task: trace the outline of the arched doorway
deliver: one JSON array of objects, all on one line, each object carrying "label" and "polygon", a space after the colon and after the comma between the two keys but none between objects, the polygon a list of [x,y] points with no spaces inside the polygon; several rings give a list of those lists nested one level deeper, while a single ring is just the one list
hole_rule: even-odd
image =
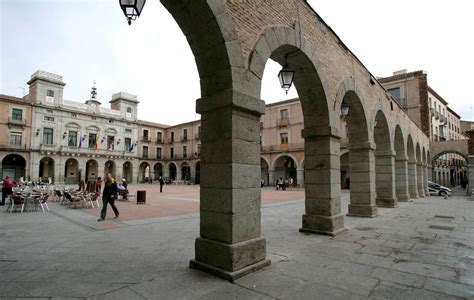
[{"label": "arched doorway", "polygon": [[109,173],[115,178],[116,178],[116,173],[115,175],[116,169],[115,162],[111,160],[109,160],[105,163],[104,168],[104,178],[106,178],[106,174]]},{"label": "arched doorway", "polygon": [[295,159],[291,157],[286,155],[282,155],[275,160],[273,164],[273,169],[272,171],[273,175],[273,179],[275,182],[269,184],[271,185],[275,184],[277,179],[281,178],[284,180],[288,180],[290,176],[293,180],[295,184],[298,182],[297,173],[297,165]]},{"label": "arched doorway", "polygon": [[155,180],[158,180],[160,176],[163,176],[163,165],[160,163],[156,163],[154,166],[154,174]]},{"label": "arched doorway", "polygon": [[176,179],[177,172],[177,168],[175,163],[170,163],[169,166],[169,170],[168,168],[169,174],[169,178],[171,181],[175,181]]},{"label": "arched doorway", "polygon": [[124,162],[122,170],[122,177],[125,178],[128,183],[132,183],[133,181],[133,166],[131,162],[127,161],[125,162]]},{"label": "arched doorway", "polygon": [[413,199],[417,199],[418,197],[417,180],[417,170],[415,152],[414,144],[411,135],[408,135],[407,142],[408,167],[408,174],[409,190],[410,198]]},{"label": "arched doorway", "polygon": [[423,165],[422,159],[421,148],[419,144],[419,143],[416,144],[415,153],[416,157],[417,179],[417,185],[418,195],[421,199],[425,197],[424,190],[425,192],[424,185],[424,180],[423,169],[422,165]]},{"label": "arched doorway", "polygon": [[376,205],[382,207],[388,207],[392,208],[398,206],[395,190],[395,160],[394,153],[392,153],[392,143],[390,137],[391,136],[385,114],[380,109],[376,114],[374,122],[374,140],[376,148],[375,151],[375,172],[376,194]]},{"label": "arched doorway", "polygon": [[45,182],[51,180],[52,184],[54,181],[54,175],[55,163],[54,159],[53,159],[49,157],[45,157],[40,160],[39,168],[39,172],[38,176],[41,181]]},{"label": "arched doorway", "polygon": [[65,184],[78,184],[79,182],[79,165],[77,160],[73,158],[69,158],[65,163],[64,170],[64,180]]},{"label": "arched doorway", "polygon": [[201,177],[200,173],[201,165],[200,167],[200,162],[197,162],[195,166],[195,184],[200,184],[200,177]]},{"label": "arched doorway", "polygon": [[[431,163],[435,174],[433,181],[441,185],[449,187],[455,187],[461,185],[462,182],[468,180],[468,168],[467,157],[461,153],[454,151],[445,151],[438,154],[433,158]],[[429,155],[427,159],[429,162]]]},{"label": "arched doorway", "polygon": [[86,169],[85,178],[86,182],[93,182],[97,179],[98,175],[98,162],[95,160],[91,159],[86,162]]},{"label": "arched doorway", "polygon": [[181,180],[182,180],[186,181],[191,180],[191,170],[190,166],[187,162],[183,162],[181,165]]},{"label": "arched doorway", "polygon": [[398,201],[403,202],[408,201],[410,197],[409,193],[408,184],[408,158],[405,149],[405,144],[403,134],[401,130],[400,126],[397,125],[395,129],[394,147],[395,149],[395,170],[396,178],[395,176],[396,186],[396,194]]},{"label": "arched doorway", "polygon": [[138,181],[142,183],[147,182],[149,182],[150,178],[150,164],[146,162],[142,162],[139,167],[139,176]]},{"label": "arched doorway", "polygon": [[6,176],[10,176],[12,179],[17,180],[21,177],[25,177],[26,160],[20,155],[14,154],[10,154],[6,156],[5,156],[2,161],[2,178],[3,180]]},{"label": "arched doorway", "polygon": [[350,177],[349,158],[349,152],[345,152],[345,153],[341,155],[340,160],[341,178],[341,187],[344,189],[350,189]]},{"label": "arched doorway", "polygon": [[263,180],[263,184],[267,186],[269,185],[269,166],[266,160],[262,158],[261,159],[261,180]]}]

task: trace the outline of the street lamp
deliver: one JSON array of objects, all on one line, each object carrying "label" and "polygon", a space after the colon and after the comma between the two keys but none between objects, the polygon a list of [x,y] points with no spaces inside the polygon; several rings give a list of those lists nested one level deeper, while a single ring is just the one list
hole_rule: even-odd
[{"label": "street lamp", "polygon": [[345,122],[349,113],[350,107],[349,103],[344,99],[341,104],[341,115],[343,118]]},{"label": "street lamp", "polygon": [[124,13],[124,14],[128,21],[128,24],[131,25],[131,20],[135,21],[137,17],[139,17],[145,4],[146,0],[119,0],[120,6]]},{"label": "street lamp", "polygon": [[290,89],[292,85],[295,72],[293,69],[291,69],[287,63],[287,55],[285,55],[285,63],[283,67],[280,71],[278,75],[280,82],[281,87],[285,90],[286,94],[288,94],[288,90]]}]

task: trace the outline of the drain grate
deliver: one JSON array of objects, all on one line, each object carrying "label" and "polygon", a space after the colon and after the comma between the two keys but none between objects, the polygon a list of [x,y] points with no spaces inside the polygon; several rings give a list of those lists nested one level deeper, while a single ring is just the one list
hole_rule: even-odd
[{"label": "drain grate", "polygon": [[452,231],[456,228],[452,226],[436,225],[431,225],[429,226],[428,227],[428,228],[441,230]]},{"label": "drain grate", "polygon": [[454,216],[442,215],[435,215],[435,218],[451,219],[455,220],[454,219]]},{"label": "drain grate", "polygon": [[367,231],[377,229],[372,227],[366,226],[361,226],[359,227],[355,227],[354,229],[361,231]]}]

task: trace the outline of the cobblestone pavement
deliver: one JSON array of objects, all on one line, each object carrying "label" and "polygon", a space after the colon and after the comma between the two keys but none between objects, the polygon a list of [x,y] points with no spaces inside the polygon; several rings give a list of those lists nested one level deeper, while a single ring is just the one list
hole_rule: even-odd
[{"label": "cobblestone pavement", "polygon": [[[109,219],[101,224],[96,222],[98,211],[90,209],[68,209],[53,202],[49,213],[36,212],[8,214],[0,211],[0,298],[60,298],[64,297],[110,299],[227,299],[232,298],[253,299],[367,299],[474,299],[474,197],[454,196],[447,199],[432,197],[401,204],[397,209],[380,209],[380,216],[373,219],[346,217],[346,226],[349,230],[334,238],[316,235],[306,235],[298,232],[304,208],[304,190],[283,191],[262,190],[262,233],[267,241],[267,252],[272,264],[268,267],[238,280],[234,284],[189,268],[189,260],[194,257],[194,239],[199,235],[198,188],[187,186],[166,186],[165,193],[160,195],[155,185],[132,186],[134,190],[147,188],[147,205],[140,206],[131,201],[117,203],[122,216],[117,220]],[[348,193],[343,193],[343,208],[347,210]]]}]

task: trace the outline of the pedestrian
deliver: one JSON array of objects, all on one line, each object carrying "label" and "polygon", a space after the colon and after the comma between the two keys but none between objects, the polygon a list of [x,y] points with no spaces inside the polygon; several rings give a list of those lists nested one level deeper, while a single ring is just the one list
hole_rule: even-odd
[{"label": "pedestrian", "polygon": [[2,200],[1,205],[2,207],[5,203],[5,200],[7,196],[12,194],[13,193],[13,189],[14,183],[10,176],[6,176],[4,182],[3,181],[2,194]]},{"label": "pedestrian", "polygon": [[96,221],[104,221],[106,216],[107,208],[107,204],[110,204],[115,214],[115,218],[116,220],[119,216],[119,212],[116,206],[115,205],[115,201],[117,198],[118,188],[116,183],[115,180],[110,173],[106,173],[106,181],[104,185],[104,188],[102,196],[103,206],[101,212],[100,218]]},{"label": "pedestrian", "polygon": [[96,192],[100,192],[101,190],[102,181],[101,177],[98,177],[96,180]]},{"label": "pedestrian", "polygon": [[122,182],[121,185],[124,189],[128,190],[128,184],[125,178],[122,178]]},{"label": "pedestrian", "polygon": [[160,175],[158,181],[159,179],[160,189],[160,193],[162,193],[163,189],[164,181],[162,175]]}]

